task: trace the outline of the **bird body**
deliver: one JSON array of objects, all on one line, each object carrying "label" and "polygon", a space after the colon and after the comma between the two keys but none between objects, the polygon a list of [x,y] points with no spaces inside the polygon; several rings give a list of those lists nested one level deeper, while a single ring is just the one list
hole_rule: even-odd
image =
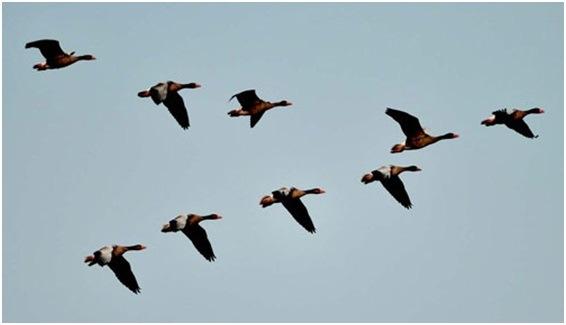
[{"label": "bird body", "polygon": [[161,82],[151,87],[150,89],[138,92],[138,97],[150,97],[156,105],[163,103],[182,128],[187,129],[190,125],[188,114],[182,97],[178,93],[179,90],[187,88],[192,89],[201,87],[201,85],[194,83],[183,84],[171,81],[167,81],[165,82]]},{"label": "bird body", "polygon": [[162,232],[173,232],[182,231],[191,241],[199,253],[206,259],[211,262],[217,259],[210,243],[205,229],[198,224],[204,220],[217,220],[223,218],[217,214],[212,214],[204,216],[193,214],[189,214],[187,215],[180,215],[170,221],[162,227]]},{"label": "bird body", "polygon": [[59,41],[45,39],[27,43],[25,48],[38,48],[47,61],[45,62],[34,65],[33,68],[39,71],[42,71],[50,69],[56,69],[63,68],[82,60],[95,60],[96,58],[91,55],[86,55],[74,56],[75,52],[65,53],[60,46]]},{"label": "bird body", "polygon": [[247,90],[237,94],[233,95],[230,99],[236,98],[242,107],[239,109],[235,109],[227,113],[230,117],[246,116],[250,116],[250,127],[253,128],[259,121],[265,112],[275,107],[284,106],[290,106],[293,104],[285,100],[273,103],[265,101],[259,98],[254,89],[250,90]]},{"label": "bird body", "polygon": [[481,122],[482,125],[488,126],[492,126],[498,124],[504,124],[509,128],[524,136],[528,138],[536,138],[539,136],[533,134],[528,125],[523,121],[524,117],[530,114],[540,114],[544,113],[544,110],[539,108],[533,108],[525,111],[516,109],[504,109],[492,112],[491,116]]},{"label": "bird body", "polygon": [[293,187],[289,188],[283,187],[272,192],[272,195],[268,195],[261,198],[260,205],[264,208],[276,203],[281,203],[298,223],[310,233],[315,233],[316,229],[314,225],[307,209],[300,199],[302,197],[308,194],[322,194],[326,192],[323,189],[315,188],[307,190],[303,190]]},{"label": "bird body", "polygon": [[398,153],[407,150],[411,150],[420,149],[444,139],[453,139],[459,137],[456,133],[449,133],[439,136],[433,136],[429,135],[425,132],[417,118],[405,112],[397,110],[391,108],[387,108],[386,113],[399,123],[403,132],[406,136],[406,139],[404,143],[398,144],[392,147],[391,153]]},{"label": "bird body", "polygon": [[381,182],[385,189],[403,206],[408,209],[412,207],[412,203],[400,178],[398,175],[405,171],[421,171],[421,169],[416,166],[410,166],[406,167],[390,165],[391,166],[383,166],[363,176],[361,180],[365,185],[375,181]]},{"label": "bird body", "polygon": [[92,255],[85,257],[84,262],[90,266],[97,264],[103,267],[107,265],[114,273],[120,282],[129,289],[136,294],[140,292],[140,288],[128,262],[123,256],[123,254],[130,250],[142,250],[146,248],[144,245],[138,244],[139,245],[127,246],[116,245],[110,246],[105,246],[96,251]]}]

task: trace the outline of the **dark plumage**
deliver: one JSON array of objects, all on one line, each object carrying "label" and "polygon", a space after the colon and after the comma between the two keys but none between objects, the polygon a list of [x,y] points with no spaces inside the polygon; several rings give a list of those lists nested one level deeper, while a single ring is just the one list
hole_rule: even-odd
[{"label": "dark plumage", "polygon": [[398,175],[405,171],[421,171],[421,169],[416,166],[401,167],[399,166],[389,165],[391,166],[383,166],[363,176],[361,180],[365,185],[375,181],[381,182],[385,189],[403,206],[408,209],[412,208],[412,204],[403,183]]},{"label": "dark plumage", "polygon": [[427,146],[441,140],[448,139],[453,139],[458,137],[458,135],[454,133],[448,133],[441,136],[431,136],[425,133],[419,122],[419,119],[405,112],[390,108],[386,108],[386,114],[393,118],[393,119],[399,123],[403,132],[407,136],[405,143],[394,145],[391,150],[391,153],[398,153],[407,150],[419,149]]},{"label": "dark plumage", "polygon": [[217,220],[223,218],[217,214],[213,214],[205,216],[201,216],[194,214],[187,215],[180,215],[163,226],[161,232],[173,232],[182,231],[191,241],[195,247],[204,258],[211,262],[216,259],[213,249],[208,239],[205,229],[200,226],[199,223],[204,220]]},{"label": "dark plumage", "polygon": [[98,263],[101,267],[108,265],[120,282],[129,289],[136,294],[140,293],[140,288],[128,262],[123,256],[124,253],[130,250],[142,250],[146,248],[144,245],[138,244],[139,245],[127,246],[116,245],[110,246],[105,246],[94,252],[92,256],[87,256],[84,261],[86,263],[90,266]]},{"label": "dark plumage", "polygon": [[274,203],[282,203],[283,205],[297,222],[310,233],[315,233],[316,229],[314,225],[307,209],[300,199],[303,196],[309,194],[322,194],[326,192],[323,189],[317,188],[307,190],[303,190],[293,187],[290,190],[284,187],[278,190],[273,191],[271,196],[264,196],[260,201],[260,205],[264,208],[273,204]]},{"label": "dark plumage", "polygon": [[230,99],[236,98],[242,107],[239,109],[235,109],[227,113],[232,117],[245,116],[250,116],[250,127],[253,128],[259,121],[265,112],[275,107],[282,106],[290,106],[293,104],[285,100],[278,102],[273,103],[264,101],[257,96],[255,90],[247,90],[240,93],[233,95]]},{"label": "dark plumage", "polygon": [[34,65],[33,68],[39,71],[43,71],[49,69],[57,69],[65,67],[75,63],[81,60],[95,60],[96,58],[91,55],[74,56],[75,51],[68,54],[61,49],[58,40],[49,40],[45,39],[27,43],[24,48],[38,48],[47,61],[45,62]]},{"label": "dark plumage", "polygon": [[190,126],[188,114],[182,97],[178,93],[179,90],[186,88],[192,89],[202,87],[198,84],[194,83],[182,84],[171,81],[168,81],[164,83],[159,83],[155,85],[148,90],[140,91],[138,94],[139,97],[149,97],[158,105],[163,102],[163,104],[167,107],[169,111],[183,129],[186,129]]},{"label": "dark plumage", "polygon": [[540,114],[544,113],[544,110],[540,108],[533,108],[528,110],[524,111],[516,109],[508,109],[500,110],[492,112],[492,116],[482,121],[481,124],[487,126],[492,126],[498,124],[504,124],[509,128],[524,136],[528,138],[536,138],[539,136],[533,134],[529,127],[523,119],[526,116],[530,114]]}]

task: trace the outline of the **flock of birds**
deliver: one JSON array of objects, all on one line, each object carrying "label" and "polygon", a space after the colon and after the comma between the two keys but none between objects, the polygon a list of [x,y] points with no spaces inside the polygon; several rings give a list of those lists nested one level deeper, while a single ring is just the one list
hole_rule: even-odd
[{"label": "flock of birds", "polygon": [[[91,266],[97,264],[103,267],[107,265],[114,273],[120,282],[136,294],[140,292],[140,288],[128,262],[123,255],[129,251],[146,249],[144,245],[138,244],[130,246],[114,245],[105,246],[85,258],[84,262]],[[391,153],[399,153],[405,150],[414,150],[421,149],[442,140],[459,138],[456,133],[448,133],[438,136],[432,136],[426,133],[417,117],[399,110],[388,108],[384,112],[398,123],[406,137],[405,142],[392,146]],[[182,89],[193,89],[201,87],[196,83],[182,84],[166,80],[138,93],[138,97],[150,97],[156,105],[163,104],[183,129],[187,129],[190,125],[188,114],[183,99],[178,92]],[[294,219],[309,233],[315,233],[316,229],[307,209],[300,199],[305,195],[326,193],[320,188],[303,190],[293,187],[289,188],[283,187],[261,198],[260,205],[264,208],[280,202]],[[199,253],[207,260],[213,262],[216,258],[206,232],[199,224],[205,220],[218,220],[223,218],[218,214],[203,215],[189,214],[177,216],[162,227],[161,231],[165,233],[181,231],[189,238]],[[408,209],[412,207],[410,198],[399,175],[406,171],[416,172],[422,170],[416,166],[397,166],[392,165],[381,167],[364,175],[360,181],[366,184],[379,181],[387,191],[404,207]],[[65,53],[61,48],[57,40],[39,40],[25,44],[27,48],[38,48],[47,61],[32,66],[39,71],[63,68],[83,60],[96,60],[92,55],[74,55],[75,52]],[[271,102],[260,99],[254,90],[247,90],[234,95],[230,99],[236,98],[242,108],[232,110],[227,114],[232,117],[250,116],[250,127],[253,128],[267,111],[276,107],[283,107],[293,105],[288,101]],[[526,115],[545,113],[541,108],[533,108],[528,110],[506,109],[496,111],[480,124],[487,126],[502,124],[528,138],[536,138],[524,120]]]}]

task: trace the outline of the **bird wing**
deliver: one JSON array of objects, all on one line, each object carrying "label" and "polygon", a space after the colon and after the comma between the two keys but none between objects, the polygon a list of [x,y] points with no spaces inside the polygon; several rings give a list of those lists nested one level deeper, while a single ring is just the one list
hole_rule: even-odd
[{"label": "bird wing", "polygon": [[403,206],[408,209],[412,207],[412,204],[404,186],[401,180],[398,176],[392,176],[390,177],[381,179],[381,182],[387,191]]},{"label": "bird wing", "polygon": [[115,274],[119,281],[129,289],[136,294],[140,293],[140,288],[134,275],[131,269],[129,262],[122,256],[113,256],[112,259],[108,265]]},{"label": "bird wing", "polygon": [[300,199],[290,199],[286,198],[281,201],[283,205],[297,222],[310,233],[315,233],[316,229],[314,225],[306,207]]},{"label": "bird wing", "polygon": [[524,120],[520,119],[516,120],[514,120],[506,124],[509,128],[515,131],[528,138],[536,138],[539,136],[537,135],[535,136],[528,126]]},{"label": "bird wing", "polygon": [[251,90],[247,90],[237,94],[233,95],[230,99],[231,101],[235,96],[242,107],[242,109],[246,110],[247,108],[255,105],[255,104],[263,102],[257,95],[254,89]]},{"label": "bird wing", "polygon": [[182,128],[186,129],[190,126],[188,114],[182,97],[176,92],[169,92],[167,96],[163,102],[173,116]]},{"label": "bird wing", "polygon": [[25,48],[38,48],[43,56],[48,60],[57,57],[61,55],[66,55],[66,53],[62,50],[60,46],[59,41],[55,40],[51,40],[43,39],[45,40],[40,40],[32,42],[26,44]]},{"label": "bird wing", "polygon": [[208,239],[207,234],[204,228],[197,224],[185,227],[182,231],[185,235],[190,239],[195,247],[203,257],[209,261],[215,261],[216,257],[213,251],[211,244]]},{"label": "bird wing", "polygon": [[259,121],[263,115],[264,115],[265,111],[255,114],[252,114],[250,117],[250,127],[253,128]]},{"label": "bird wing", "polygon": [[386,109],[386,114],[393,118],[393,119],[399,123],[401,127],[403,132],[407,137],[411,137],[419,134],[424,132],[422,127],[420,124],[419,119],[405,112],[389,108]]}]

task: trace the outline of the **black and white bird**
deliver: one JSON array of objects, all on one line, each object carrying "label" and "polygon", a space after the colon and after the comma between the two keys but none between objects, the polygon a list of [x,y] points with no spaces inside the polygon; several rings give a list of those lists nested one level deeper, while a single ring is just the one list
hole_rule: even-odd
[{"label": "black and white bird", "polygon": [[544,113],[544,110],[540,108],[533,108],[525,111],[516,109],[505,109],[492,112],[491,116],[481,122],[481,124],[486,126],[490,126],[498,124],[504,124],[509,128],[524,136],[528,138],[536,138],[539,136],[533,134],[529,127],[523,119],[526,116],[530,114],[540,114]]},{"label": "black and white bird", "polygon": [[283,187],[272,192],[272,195],[267,195],[261,198],[260,205],[264,208],[276,203],[281,203],[299,224],[310,233],[315,233],[316,229],[306,207],[299,198],[309,194],[322,194],[326,192],[320,188],[315,188],[306,190],[302,190],[294,187],[289,188]]},{"label": "black and white bird", "polygon": [[421,169],[416,166],[412,166],[404,167],[391,165],[389,166],[383,166],[363,176],[361,180],[365,185],[378,180],[392,196],[403,206],[408,209],[412,208],[412,204],[403,183],[398,175],[405,171],[421,171]]},{"label": "black and white bird", "polygon": [[105,246],[96,251],[92,255],[85,257],[84,262],[91,266],[97,264],[103,267],[108,265],[120,282],[129,289],[136,294],[140,293],[140,288],[128,262],[123,256],[124,253],[131,250],[142,250],[146,248],[144,245],[139,244],[131,246],[120,246],[122,245]]},{"label": "black and white bird", "polygon": [[168,222],[169,223],[162,226],[162,232],[173,232],[182,231],[191,241],[195,247],[204,258],[211,262],[216,259],[213,249],[206,233],[205,229],[200,226],[199,223],[204,220],[218,220],[223,218],[217,214],[213,214],[202,216],[195,214],[189,214],[187,215],[180,215]]},{"label": "black and white bird", "polygon": [[156,105],[163,103],[179,124],[183,129],[187,129],[190,125],[188,114],[185,104],[182,97],[178,93],[179,90],[187,88],[192,89],[201,87],[201,85],[194,83],[182,84],[171,81],[167,81],[165,82],[159,83],[153,86],[149,89],[138,92],[138,97],[150,97]]}]

